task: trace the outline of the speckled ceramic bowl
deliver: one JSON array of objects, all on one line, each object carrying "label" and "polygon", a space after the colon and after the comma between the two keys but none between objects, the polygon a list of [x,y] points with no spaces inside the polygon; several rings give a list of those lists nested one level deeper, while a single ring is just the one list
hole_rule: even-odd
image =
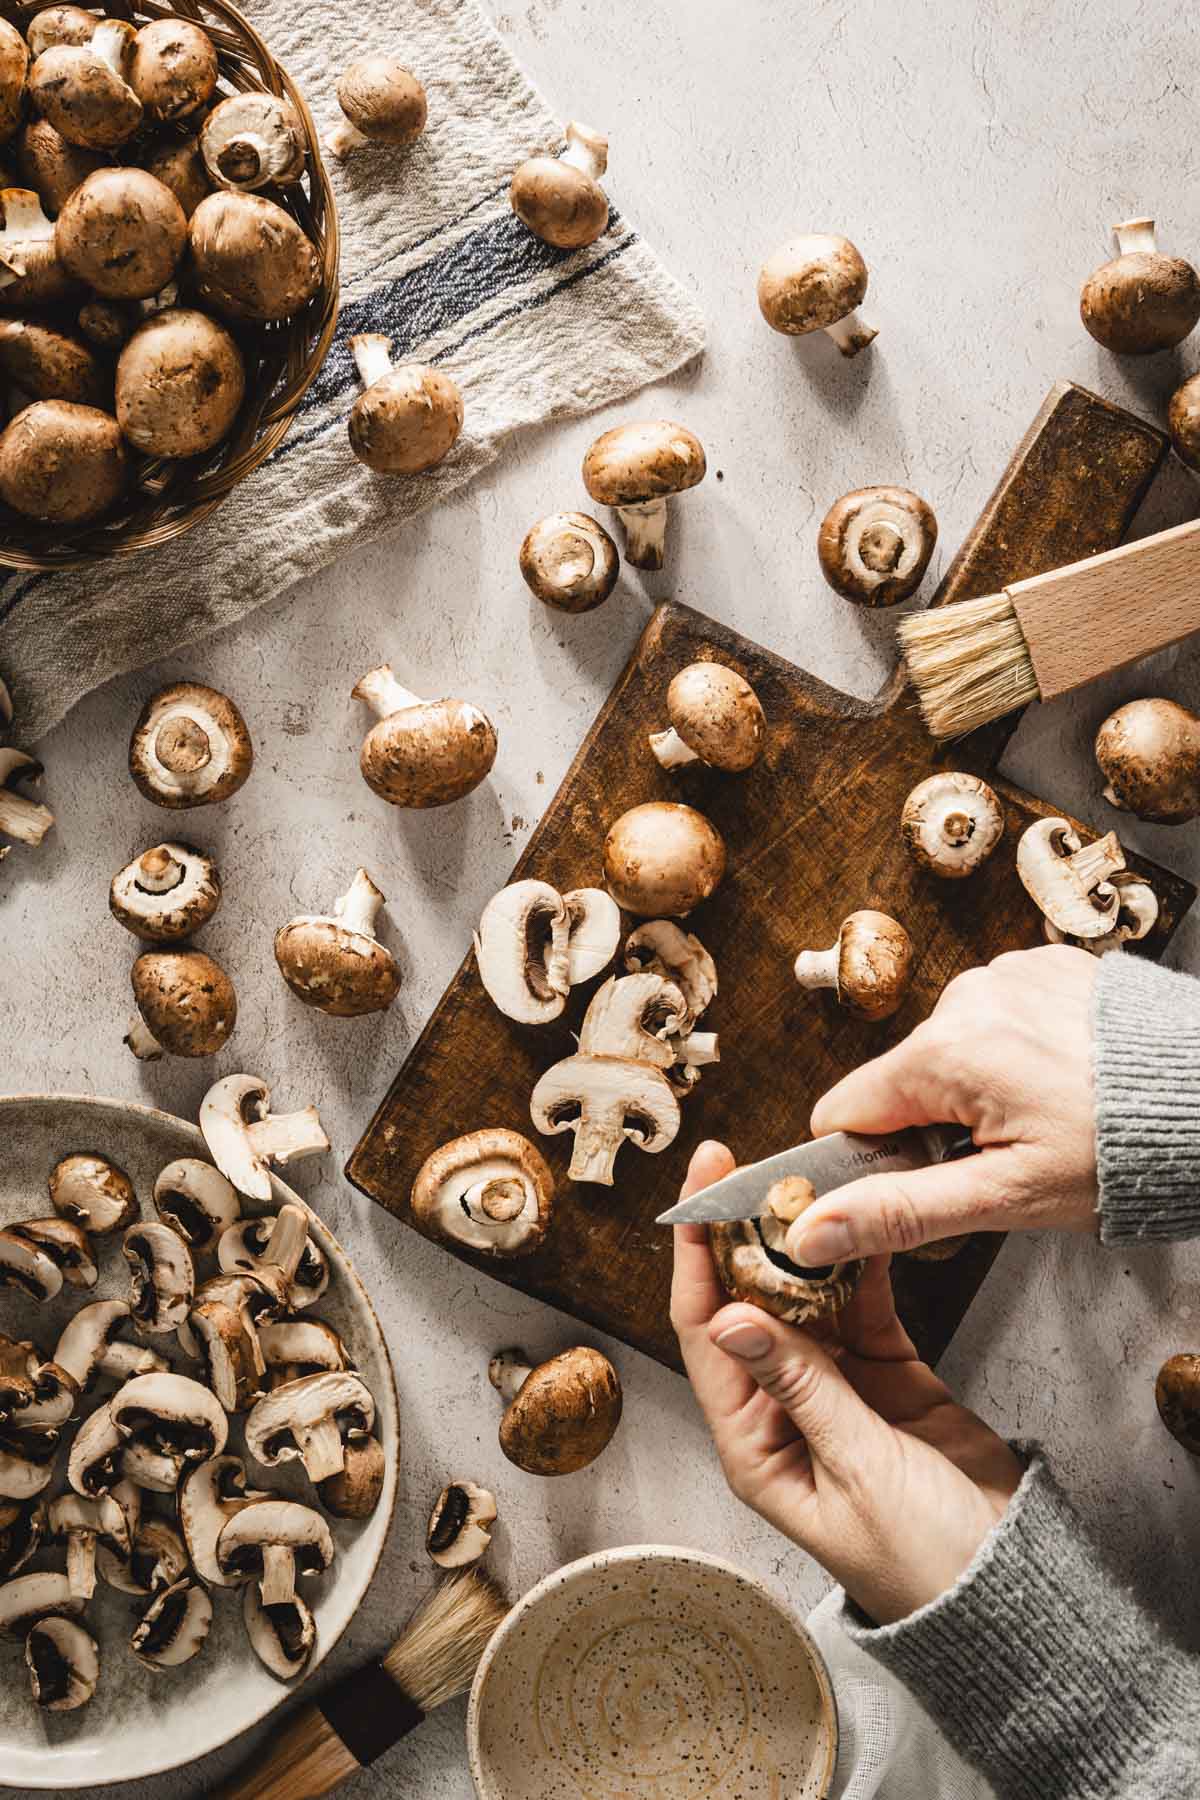
[{"label": "speckled ceramic bowl", "polygon": [[[140,1664],[126,1648],[138,1601],[100,1582],[85,1619],[101,1644],[101,1676],[95,1699],[76,1713],[42,1714],[31,1701],[19,1639],[0,1638],[0,1786],[65,1790],[150,1776],[190,1761],[232,1739],[289,1698],[295,1689],[277,1681],[257,1660],[246,1641],[238,1595],[217,1595],[212,1630],[201,1654],[176,1671],[156,1671]],[[70,1152],[91,1150],[110,1157],[131,1176],[146,1218],[154,1218],[151,1189],[158,1171],[177,1156],[208,1156],[197,1129],[165,1113],[134,1104],[80,1096],[0,1096],[0,1225],[50,1211],[46,1180],[55,1162]],[[342,1335],[377,1403],[376,1430],[387,1451],[388,1474],[380,1505],[366,1522],[330,1520],[337,1552],[331,1572],[306,1588],[317,1626],[317,1643],[309,1674],[335,1644],[363,1598],[382,1552],[394,1505],[399,1449],[397,1402],[389,1356],[369,1299],[347,1257],[315,1214],[310,1230],[331,1263],[331,1285],[313,1310]],[[83,1296],[73,1289],[42,1307],[8,1290],[0,1291],[0,1331],[51,1348],[67,1317],[87,1300],[128,1292],[128,1273],[117,1236],[95,1240],[100,1268],[99,1284]],[[262,1485],[311,1500],[311,1488],[298,1464],[261,1471]],[[61,1550],[39,1553],[33,1567],[60,1567]],[[273,1206],[299,1197],[275,1180]],[[234,1420],[229,1449],[242,1450],[240,1422]],[[245,1201],[246,1213],[271,1210]],[[157,1511],[164,1501],[147,1496],[148,1507]]]},{"label": "speckled ceramic bowl", "polygon": [[838,1717],[829,1678],[819,1651],[802,1624],[755,1579],[700,1551],[657,1546],[636,1546],[597,1553],[552,1574],[522,1599],[491,1640],[473,1684],[467,1724],[471,1771],[480,1800],[820,1800],[829,1793],[836,1762]]}]

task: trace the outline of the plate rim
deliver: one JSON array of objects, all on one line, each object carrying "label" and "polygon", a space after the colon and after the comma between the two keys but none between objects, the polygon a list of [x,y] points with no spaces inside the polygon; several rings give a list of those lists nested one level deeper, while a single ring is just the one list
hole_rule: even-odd
[{"label": "plate rim", "polygon": [[[64,1780],[61,1772],[47,1771],[47,1778],[11,1782],[0,1776],[0,1789],[27,1788],[44,1791],[82,1791],[116,1782],[140,1781],[187,1767],[223,1748],[262,1723],[304,1687],[341,1640],[375,1578],[394,1526],[399,1475],[399,1454],[390,1460],[380,1505],[386,1509],[382,1534],[354,1605],[339,1631],[317,1646],[318,1652],[298,1681],[279,1685],[279,1692],[230,1733],[217,1720],[216,1735],[201,1748],[179,1758],[155,1761],[130,1773],[106,1773],[96,1780]],[[399,1446],[401,1425],[395,1372],[388,1343],[368,1291],[350,1255],[315,1209],[271,1170],[273,1199],[300,1204],[315,1223],[324,1249],[332,1248],[354,1284],[376,1336],[387,1385],[384,1397],[375,1396],[377,1412],[385,1411],[395,1441]],[[83,1093],[33,1091],[0,1094],[0,1114],[19,1106],[78,1106],[116,1111],[129,1117],[175,1128],[190,1136],[209,1160],[209,1153],[197,1125],[166,1110],[141,1102]]]}]

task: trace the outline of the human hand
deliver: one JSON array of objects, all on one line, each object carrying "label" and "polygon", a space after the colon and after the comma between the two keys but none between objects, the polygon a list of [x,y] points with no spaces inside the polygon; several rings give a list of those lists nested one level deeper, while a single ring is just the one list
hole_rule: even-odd
[{"label": "human hand", "polygon": [[[1002,1439],[955,1401],[932,1370],[920,1360],[894,1309],[886,1257],[870,1262],[849,1305],[829,1322],[824,1342],[745,1303],[730,1304],[714,1269],[705,1226],[678,1226],[676,1232],[671,1315],[692,1385],[708,1422],[728,1483],[737,1497],[818,1560],[877,1624],[892,1623],[939,1596],[964,1572],[1020,1483],[1023,1467]],[[724,1146],[707,1142],[693,1156],[681,1198],[732,1172],[733,1158]]]},{"label": "human hand", "polygon": [[930,1016],[904,1042],[849,1074],[817,1103],[810,1122],[817,1137],[837,1130],[880,1135],[913,1125],[948,1123],[969,1127],[980,1154],[912,1173],[870,1175],[831,1192],[808,1208],[787,1232],[787,1254],[801,1266],[819,1266],[887,1251],[901,1251],[967,1231],[1054,1228],[1095,1231],[1097,1196],[1095,1126],[1091,1060],[1090,1003],[1099,960],[1071,946],[1047,946],[1003,955],[950,981]]}]

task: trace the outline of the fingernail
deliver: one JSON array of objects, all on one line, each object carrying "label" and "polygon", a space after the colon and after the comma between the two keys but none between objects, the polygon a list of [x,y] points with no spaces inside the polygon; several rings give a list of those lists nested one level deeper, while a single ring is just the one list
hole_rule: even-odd
[{"label": "fingernail", "polygon": [[789,1229],[786,1240],[786,1248],[789,1259],[803,1267],[823,1267],[848,1259],[854,1254],[847,1225],[839,1221],[821,1221],[806,1225],[802,1218]]},{"label": "fingernail", "polygon": [[742,1323],[727,1328],[714,1341],[719,1349],[739,1359],[756,1360],[765,1356],[771,1350],[772,1340],[768,1332],[754,1324]]}]

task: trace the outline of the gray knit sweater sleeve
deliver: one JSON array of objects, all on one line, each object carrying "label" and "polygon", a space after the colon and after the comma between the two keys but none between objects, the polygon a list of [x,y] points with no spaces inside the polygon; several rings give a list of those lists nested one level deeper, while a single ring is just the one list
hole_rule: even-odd
[{"label": "gray knit sweater sleeve", "polygon": [[1093,1049],[1101,1238],[1112,1245],[1200,1236],[1200,982],[1125,953],[1102,958],[1093,1001]]},{"label": "gray knit sweater sleeve", "polygon": [[1105,1570],[1040,1455],[1035,1453],[1020,1488],[1001,1521],[953,1589],[896,1625],[877,1629],[845,1599],[840,1622],[849,1635],[907,1685],[964,1757],[978,1767],[1002,1800],[1179,1800],[1200,1794],[1200,1663],[1174,1647]]}]

